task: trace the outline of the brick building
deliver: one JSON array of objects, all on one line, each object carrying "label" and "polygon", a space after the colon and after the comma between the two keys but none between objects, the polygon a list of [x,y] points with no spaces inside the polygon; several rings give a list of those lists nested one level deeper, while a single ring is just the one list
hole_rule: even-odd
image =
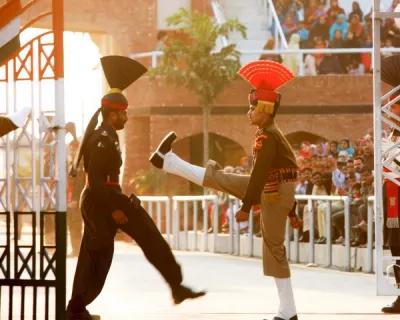
[{"label": "brick building", "polygon": [[[303,138],[314,139],[337,139],[346,136],[353,140],[367,133],[372,127],[372,76],[335,76],[304,77],[296,79],[280,90],[283,96],[281,110],[276,120],[292,142],[297,142]],[[176,150],[183,158],[201,164],[201,156],[195,151],[201,149],[202,117],[196,99],[183,89],[166,87],[161,78],[152,83],[145,77],[129,88],[127,92],[131,107],[129,114],[130,119],[124,134],[125,142],[125,153],[124,188],[126,192],[133,191],[128,181],[140,170],[150,168],[148,158],[162,137],[171,130],[175,130],[179,137]],[[156,42],[156,35],[160,28],[160,14],[164,14],[159,5],[162,0],[138,0],[133,3],[129,1],[93,1],[65,0],[65,29],[90,32],[93,40],[98,44],[102,54],[118,53],[124,55],[155,50]],[[249,126],[246,117],[248,84],[243,81],[237,81],[219,97],[210,117],[211,140],[216,150],[213,154],[220,160],[221,155],[230,154],[234,166],[243,155],[250,154],[254,128]],[[207,0],[188,0],[183,2],[195,9],[211,13]],[[30,15],[35,16],[49,8],[49,0],[43,0]],[[187,189],[188,185],[178,178],[177,183]],[[47,27],[46,23],[42,24],[37,27]]]}]

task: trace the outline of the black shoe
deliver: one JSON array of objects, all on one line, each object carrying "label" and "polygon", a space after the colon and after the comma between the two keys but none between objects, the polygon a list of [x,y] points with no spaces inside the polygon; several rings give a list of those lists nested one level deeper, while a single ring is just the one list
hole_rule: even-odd
[{"label": "black shoe", "polygon": [[[271,320],[287,320],[279,317],[275,317]],[[297,315],[294,316],[289,319],[290,320],[298,320],[298,319]],[[266,320],[268,319],[263,319]]]},{"label": "black shoe", "polygon": [[155,152],[151,155],[149,159],[152,164],[156,167],[160,169],[162,169],[164,160],[161,155],[164,155],[170,151],[171,151],[172,147],[172,143],[176,140],[177,136],[176,136],[175,132],[170,132],[161,142]]},{"label": "black shoe", "polygon": [[381,309],[383,310],[380,310],[384,313],[400,314],[400,297],[392,303],[393,304],[387,306]]},{"label": "black shoe", "polygon": [[99,320],[102,318],[98,315],[91,315],[87,309],[85,308],[83,312],[79,313],[73,313],[69,305],[68,306],[66,311],[67,315],[67,320]]},{"label": "black shoe", "polygon": [[195,299],[203,296],[206,295],[206,291],[200,291],[196,292],[189,288],[181,285],[175,289],[172,290],[172,295],[175,305],[177,305],[181,303],[187,299]]}]

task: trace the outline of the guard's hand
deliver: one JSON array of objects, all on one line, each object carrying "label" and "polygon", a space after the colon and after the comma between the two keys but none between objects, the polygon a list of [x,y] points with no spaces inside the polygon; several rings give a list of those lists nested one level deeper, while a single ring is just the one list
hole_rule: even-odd
[{"label": "guard's hand", "polygon": [[291,227],[294,229],[301,230],[301,229],[303,226],[303,220],[298,216],[297,215],[289,217]]},{"label": "guard's hand", "polygon": [[238,210],[235,215],[237,223],[248,221],[249,219],[250,214],[241,210]]},{"label": "guard's hand", "polygon": [[119,210],[116,210],[112,212],[112,217],[114,221],[118,224],[123,224],[127,222],[128,222],[128,218],[126,216],[123,211]]}]

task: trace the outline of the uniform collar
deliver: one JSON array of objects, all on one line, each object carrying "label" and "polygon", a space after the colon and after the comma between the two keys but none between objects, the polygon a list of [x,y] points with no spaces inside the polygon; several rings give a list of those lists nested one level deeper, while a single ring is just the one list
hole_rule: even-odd
[{"label": "uniform collar", "polygon": [[106,130],[109,135],[114,138],[118,139],[118,135],[116,131],[117,130],[115,130],[110,126],[106,123],[104,122],[102,122],[101,127],[105,130]]},{"label": "uniform collar", "polygon": [[268,120],[262,128],[259,128],[256,132],[256,136],[258,136],[262,134],[263,134],[265,129],[268,129],[275,125],[275,123],[274,119],[269,119],[271,120]]}]

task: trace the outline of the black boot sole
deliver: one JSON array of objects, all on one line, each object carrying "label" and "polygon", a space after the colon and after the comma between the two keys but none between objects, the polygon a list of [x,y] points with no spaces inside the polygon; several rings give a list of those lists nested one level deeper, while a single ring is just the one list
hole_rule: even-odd
[{"label": "black boot sole", "polygon": [[172,147],[172,143],[176,140],[177,136],[174,132],[170,132],[161,142],[154,153],[150,156],[149,161],[156,167],[160,169],[164,168],[163,167],[164,159],[158,154],[162,154],[164,155],[170,151],[171,151]]},{"label": "black boot sole", "polygon": [[181,304],[183,302],[188,299],[196,299],[204,296],[208,293],[204,291],[203,291],[190,295],[188,295],[184,297],[174,298],[174,304],[177,305]]}]

